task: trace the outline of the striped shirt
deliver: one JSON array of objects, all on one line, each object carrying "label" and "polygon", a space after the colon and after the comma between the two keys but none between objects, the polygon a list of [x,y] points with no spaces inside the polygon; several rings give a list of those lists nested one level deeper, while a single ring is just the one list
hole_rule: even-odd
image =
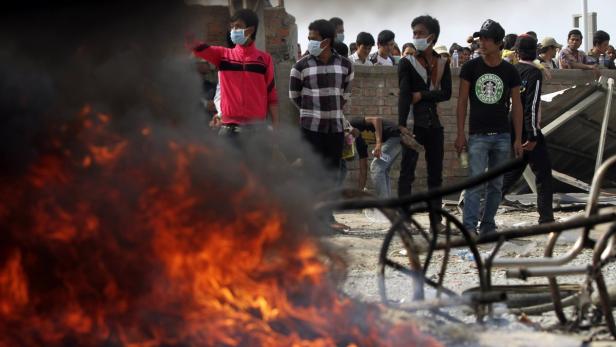
[{"label": "striped shirt", "polygon": [[323,133],[338,133],[344,131],[344,118],[343,109],[344,105],[351,95],[351,88],[350,83],[354,76],[351,62],[332,50],[332,56],[326,65],[316,57],[309,55],[305,56],[296,63],[290,71],[289,94],[291,100],[300,110],[300,123],[302,127],[308,130]]}]

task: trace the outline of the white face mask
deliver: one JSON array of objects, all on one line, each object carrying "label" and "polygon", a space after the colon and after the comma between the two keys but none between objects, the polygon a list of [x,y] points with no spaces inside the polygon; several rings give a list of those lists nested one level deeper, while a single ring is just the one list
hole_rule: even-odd
[{"label": "white face mask", "polygon": [[336,40],[341,43],[344,42],[344,37],[345,39],[344,33],[338,33],[336,37]]},{"label": "white face mask", "polygon": [[245,29],[232,29],[230,33],[230,38],[233,43],[237,45],[243,45],[247,42],[247,37],[245,37]]},{"label": "white face mask", "polygon": [[429,48],[430,43],[428,43],[428,38],[415,38],[417,39],[413,39],[413,41],[414,45],[419,52],[424,51],[428,46]]},{"label": "white face mask", "polygon": [[322,41],[313,40],[309,40],[308,47],[307,47],[309,54],[316,57],[320,55],[322,53],[323,49],[323,48],[320,47]]}]

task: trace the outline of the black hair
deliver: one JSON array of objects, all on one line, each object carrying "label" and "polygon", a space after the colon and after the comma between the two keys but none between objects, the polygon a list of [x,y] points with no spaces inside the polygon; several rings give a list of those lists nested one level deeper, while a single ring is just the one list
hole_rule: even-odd
[{"label": "black hair", "polygon": [[334,25],[334,28],[337,28],[339,26],[344,25],[344,23],[342,19],[338,17],[333,17],[328,21]]},{"label": "black hair", "polygon": [[360,32],[357,36],[356,40],[356,44],[358,45],[373,46],[375,45],[375,41],[373,36],[369,33],[365,32]]},{"label": "black hair", "polygon": [[537,40],[538,38],[536,32],[532,31],[529,31],[525,33],[530,36],[531,36]]},{"label": "black hair", "polygon": [[460,52],[462,48],[459,44],[455,43],[454,43],[450,46],[449,51],[450,55],[453,55],[454,51],[456,51]]},{"label": "black hair", "polygon": [[519,35],[513,34],[509,34],[504,37],[504,49],[511,50],[513,49],[516,43],[518,36]]},{"label": "black hair", "polygon": [[604,42],[608,41],[610,40],[610,36],[607,32],[600,30],[593,35],[593,46],[597,46]]},{"label": "black hair", "polygon": [[412,28],[420,24],[424,25],[429,32],[429,33],[434,35],[434,40],[431,42],[434,44],[437,42],[440,35],[440,25],[437,19],[428,15],[427,15],[417,17],[412,21],[411,26]]},{"label": "black hair", "polygon": [[233,22],[239,20],[243,21],[247,27],[254,27],[254,31],[250,38],[255,41],[257,30],[258,30],[259,20],[257,14],[253,11],[249,9],[241,9],[236,11],[229,21]]},{"label": "black hair", "polygon": [[462,47],[462,51],[469,51],[467,52],[472,53],[472,50],[468,47]]},{"label": "black hair", "polygon": [[351,42],[349,45],[350,54],[352,54],[357,50],[358,44],[355,42]]},{"label": "black hair", "polygon": [[536,49],[528,50],[524,50],[520,49],[516,51],[518,55],[521,60],[530,61],[532,61],[536,59],[537,55],[537,51]]},{"label": "black hair", "polygon": [[395,39],[395,35],[392,31],[388,30],[383,30],[378,34],[377,41],[378,45],[385,45],[389,42]]},{"label": "black hair", "polygon": [[412,49],[416,51],[416,46],[415,48],[414,44],[409,42],[410,43],[405,43],[402,47],[402,53],[404,53],[404,51],[405,51],[407,47],[411,47]]},{"label": "black hair", "polygon": [[576,29],[572,29],[574,30],[569,31],[567,38],[569,40],[572,35],[576,35],[580,37],[580,39],[583,39],[583,36],[580,30]]},{"label": "black hair", "polygon": [[323,40],[330,39],[332,46],[333,46],[334,39],[336,34],[335,31],[335,26],[329,21],[322,19],[318,19],[320,20],[316,20],[309,24],[308,31],[315,31],[319,33]]}]

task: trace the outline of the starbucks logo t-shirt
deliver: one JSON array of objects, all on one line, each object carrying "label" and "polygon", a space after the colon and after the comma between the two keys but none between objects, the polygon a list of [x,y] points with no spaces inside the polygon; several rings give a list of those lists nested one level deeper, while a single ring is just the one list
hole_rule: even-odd
[{"label": "starbucks logo t-shirt", "polygon": [[470,103],[469,134],[486,133],[502,133],[510,131],[508,116],[510,104],[511,89],[521,85],[521,80],[518,72],[513,65],[503,60],[500,65],[493,67],[487,66],[481,56],[468,62],[463,65],[459,76],[470,83]]}]

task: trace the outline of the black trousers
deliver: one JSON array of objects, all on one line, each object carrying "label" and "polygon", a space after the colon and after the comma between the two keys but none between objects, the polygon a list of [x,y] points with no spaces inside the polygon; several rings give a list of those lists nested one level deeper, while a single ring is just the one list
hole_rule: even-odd
[{"label": "black trousers", "polygon": [[[442,127],[436,128],[431,128],[415,127],[414,132],[415,138],[425,149],[425,157],[427,168],[428,179],[427,181],[429,189],[439,188],[442,184],[442,177],[444,153],[444,132]],[[398,183],[398,193],[399,197],[408,196],[412,194],[412,185],[415,179],[415,171],[419,154],[418,152],[403,145],[402,146],[402,156],[399,180]],[[433,201],[434,206],[438,207],[442,207],[442,198],[438,198]]]},{"label": "black trousers", "polygon": [[[553,208],[552,204],[553,202],[552,170],[550,158],[548,154],[547,147],[545,139],[541,133],[538,134],[536,146],[533,151],[525,151],[523,157],[524,161],[529,165],[536,178],[535,182],[537,189],[537,204],[539,216],[539,223],[546,223],[554,221]],[[523,173],[526,166],[516,169],[504,174],[503,187],[503,197],[509,192],[514,184],[519,180]]]},{"label": "black trousers", "polygon": [[[309,143],[312,150],[320,156],[333,185],[337,182],[340,174],[342,158],[342,154],[344,145],[344,132],[336,133],[321,133],[312,131],[302,128],[302,136],[305,141]],[[326,224],[337,222],[332,214],[328,214],[320,217]]]}]

